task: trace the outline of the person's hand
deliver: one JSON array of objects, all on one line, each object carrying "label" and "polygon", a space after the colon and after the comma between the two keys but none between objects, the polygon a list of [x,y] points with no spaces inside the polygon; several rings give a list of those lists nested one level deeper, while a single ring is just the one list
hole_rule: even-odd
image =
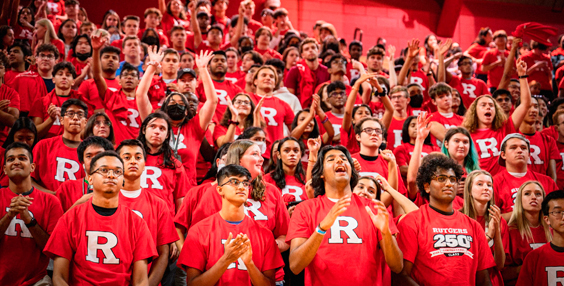
[{"label": "person's hand", "polygon": [[422,112],[418,115],[417,120],[417,139],[424,140],[429,134],[431,126],[430,127],[430,122],[432,115],[427,114],[427,112]]},{"label": "person's hand", "polygon": [[228,264],[230,264],[236,261],[247,251],[247,246],[246,241],[248,241],[248,238],[242,234],[238,234],[234,239],[232,233],[230,232],[224,246],[224,258]]},{"label": "person's hand", "polygon": [[100,50],[105,44],[107,40],[107,38],[96,35],[93,34],[91,37],[91,41],[92,49],[95,50]]},{"label": "person's hand", "polygon": [[394,155],[392,151],[387,149],[385,150],[380,151],[380,156],[389,164],[395,164],[396,162],[395,156]]},{"label": "person's hand", "polygon": [[350,205],[351,203],[351,196],[350,194],[340,198],[331,209],[324,219],[323,219],[319,225],[322,230],[327,231],[331,228],[335,221],[338,216],[345,212]]},{"label": "person's hand", "polygon": [[518,45],[522,42],[522,38],[514,38],[512,42],[512,46],[511,49],[514,50],[518,49],[520,45]]},{"label": "person's hand", "polygon": [[173,83],[169,83],[166,85],[168,89],[173,91],[177,91],[179,90],[177,84]]},{"label": "person's hand", "polygon": [[359,70],[364,70],[364,66],[358,61],[354,59],[351,59],[351,62],[352,68],[361,71]]},{"label": "person's hand", "polygon": [[386,50],[387,54],[387,57],[389,61],[393,60],[395,55],[396,49],[396,47],[392,45],[388,45]]},{"label": "person's hand", "polygon": [[320,103],[319,104],[320,100],[319,97],[317,94],[313,94],[313,98],[309,113],[309,117],[313,119],[314,118],[315,118],[316,113]]},{"label": "person's hand", "polygon": [[435,51],[435,55],[438,56],[439,54],[444,56],[445,55],[447,54],[450,49],[452,45],[452,39],[448,39],[440,43]]},{"label": "person's hand", "polygon": [[238,112],[236,108],[233,105],[231,98],[228,96],[227,95],[226,99],[228,107],[231,112],[232,116],[231,115],[231,120],[236,121],[238,118]]},{"label": "person's hand", "polygon": [[363,83],[367,80],[371,79],[376,77],[376,73],[363,73],[355,83],[355,85],[357,88]]},{"label": "person's hand", "polygon": [[91,63],[87,63],[83,69],[81,71],[81,75],[85,75],[89,74],[91,66]]},{"label": "person's hand", "polygon": [[164,56],[162,49],[158,49],[157,46],[150,46],[148,49],[147,57],[149,62],[153,62],[160,63],[162,60]]},{"label": "person's hand", "polygon": [[246,251],[241,255],[241,259],[245,265],[245,266],[249,266],[253,264],[252,256],[253,252],[252,251],[252,247],[251,243],[246,234],[244,234],[244,237],[247,239],[245,243],[244,243],[246,246]]},{"label": "person's hand", "polygon": [[246,9],[246,3],[247,2],[243,1],[242,2],[241,1],[238,9],[239,17],[244,17]]},{"label": "person's hand", "polygon": [[20,217],[26,224],[30,222],[32,218],[28,210],[28,207],[32,204],[34,199],[29,197],[30,196],[24,196],[20,194],[20,195],[12,198],[10,204],[8,212],[9,213],[9,217],[14,217],[18,214],[20,214]]},{"label": "person's hand", "polygon": [[31,55],[27,57],[26,56],[25,60],[28,64],[29,62],[29,65],[34,65],[36,64],[36,60],[35,56]]},{"label": "person's hand", "polygon": [[170,261],[174,261],[178,258],[180,253],[176,245],[176,243],[171,243],[170,246],[170,254],[169,259]]},{"label": "person's hand", "polygon": [[413,58],[419,55],[419,47],[420,41],[417,39],[413,39],[410,41],[408,41],[407,46],[408,46],[408,50],[406,54],[408,58]]},{"label": "person's hand", "polygon": [[196,1],[190,1],[190,3],[188,5],[188,9],[191,13],[192,16],[196,16],[195,9],[196,11]]},{"label": "person's hand", "polygon": [[389,187],[390,189],[391,187],[388,182],[382,175],[378,174],[375,177],[375,179],[381,186],[384,191],[387,191]]},{"label": "person's hand", "polygon": [[314,155],[316,158],[319,150],[320,150],[321,146],[321,138],[319,135],[318,138],[310,138],[307,140],[307,144],[308,150],[310,151],[309,155],[311,159],[312,155]]},{"label": "person's hand", "polygon": [[491,238],[493,239],[495,235],[497,235],[501,233],[500,231],[500,227],[501,211],[499,207],[495,205],[491,205],[488,211],[490,215],[490,221],[488,225],[488,230],[487,235]]},{"label": "person's hand", "polygon": [[312,96],[313,100],[312,104],[313,106],[313,102],[317,102],[315,106],[315,111],[317,115],[321,114],[323,111],[320,104],[321,100],[319,96],[320,95],[314,94]]},{"label": "person's hand", "polygon": [[459,182],[457,186],[457,195],[463,197],[464,195],[465,178],[464,176],[463,179],[462,177],[460,181],[459,179]]},{"label": "person's hand", "polygon": [[47,112],[52,120],[55,121],[60,115],[60,111],[58,107],[51,103],[48,108],[47,111]]},{"label": "person's hand", "polygon": [[361,170],[361,164],[359,162],[356,158],[352,158],[353,162],[354,169],[358,172],[362,171]]},{"label": "person's hand", "polygon": [[196,53],[195,58],[196,65],[200,68],[207,68],[208,64],[212,58],[213,56],[212,52],[208,51],[200,51],[200,53],[198,56]]},{"label": "person's hand", "polygon": [[384,204],[380,201],[376,200],[372,200],[374,203],[374,209],[378,210],[376,215],[369,206],[365,206],[365,208],[371,219],[375,227],[381,232],[389,231],[389,214]]},{"label": "person's hand", "polygon": [[5,100],[0,100],[0,110],[4,110],[3,111],[7,109],[8,108],[11,101],[7,99],[3,99]]},{"label": "person's hand", "polygon": [[527,65],[523,60],[519,59],[518,59],[516,63],[518,75],[521,76],[523,76],[527,74]]},{"label": "person's hand", "polygon": [[288,211],[290,218],[291,218],[294,211],[296,207],[296,205],[293,206],[292,205],[289,209],[288,207]]}]

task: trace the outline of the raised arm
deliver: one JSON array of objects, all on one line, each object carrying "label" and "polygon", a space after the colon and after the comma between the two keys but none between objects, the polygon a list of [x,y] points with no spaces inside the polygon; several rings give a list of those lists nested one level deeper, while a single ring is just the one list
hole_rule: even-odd
[{"label": "raised arm", "polygon": [[431,116],[426,114],[427,113],[423,112],[418,115],[417,121],[417,135],[414,148],[408,168],[407,179],[408,198],[414,200],[418,192],[418,189],[416,185],[416,179],[418,170],[421,163],[421,155],[424,142],[426,138],[429,134],[431,128],[429,123],[430,123]]},{"label": "raised arm", "polygon": [[412,39],[412,40],[408,42],[408,49],[406,53],[406,59],[404,64],[401,69],[397,79],[397,84],[400,85],[404,85],[404,82],[407,76],[408,72],[411,68],[411,66],[415,57],[419,56],[419,47],[420,41],[417,39]]},{"label": "raised arm", "polygon": [[322,137],[323,143],[325,145],[329,144],[332,142],[335,132],[332,124],[328,119],[325,113],[322,109],[319,103],[320,102],[319,97],[317,94],[313,94],[313,96],[314,100],[318,98],[318,103],[316,106],[316,113],[318,117],[321,121],[326,132]]},{"label": "raised arm", "polygon": [[520,105],[516,108],[511,116],[514,124],[515,130],[518,130],[526,115],[531,104],[531,96],[529,87],[528,82],[526,77],[527,71],[527,64],[519,58],[516,63],[517,65],[517,71],[519,76],[520,88]]},{"label": "raised arm", "polygon": [[100,56],[100,50],[104,45],[108,38],[103,38],[99,36],[93,35],[91,37],[92,51],[93,49],[92,58],[92,69],[93,79],[96,85],[100,99],[103,103],[105,98],[105,94],[107,90],[107,85],[105,80],[102,75],[102,72]]},{"label": "raised arm", "polygon": [[519,43],[521,43],[523,39],[519,38],[514,38],[512,44],[511,50],[505,62],[503,74],[497,89],[507,89],[508,86],[510,81],[511,75],[513,72],[513,64],[519,47]]},{"label": "raised arm", "polygon": [[310,109],[309,113],[305,120],[304,120],[297,125],[293,130],[291,130],[290,136],[295,138],[299,140],[302,136],[305,130],[309,124],[312,120],[315,120],[316,111],[319,104],[319,98],[316,94],[312,95],[314,96]]},{"label": "raised arm", "polygon": [[194,38],[194,48],[197,50],[203,39],[202,40],[202,36],[201,31],[197,20],[196,9],[196,1],[191,1],[188,6],[189,9],[191,13],[190,21],[191,21],[192,30]]},{"label": "raised arm", "polygon": [[213,57],[213,54],[209,51],[202,52],[201,50],[200,55],[195,56],[196,65],[198,66],[199,73],[202,84],[204,88],[204,92],[206,96],[206,101],[203,105],[199,112],[200,123],[200,127],[204,130],[206,130],[212,119],[216,108],[218,103],[218,99],[216,91],[212,80],[208,70],[208,65],[210,61]]},{"label": "raised arm", "polygon": [[233,37],[230,40],[231,46],[235,48],[236,49],[238,49],[238,42],[243,32],[245,13],[246,5],[244,5],[244,2],[241,2],[239,8],[239,16]]},{"label": "raised arm", "polygon": [[[312,173],[313,167],[315,164],[318,158],[318,152],[321,147],[321,138],[319,137],[317,138],[309,138],[307,142],[307,146],[309,151],[308,166],[306,172],[306,182],[310,181],[312,178]],[[308,198],[314,198],[314,194],[312,193],[308,193]]]},{"label": "raised arm", "polygon": [[367,80],[376,76],[374,73],[366,73],[362,75],[355,83],[350,94],[348,96],[345,106],[344,116],[343,118],[342,127],[344,131],[349,132],[352,125],[353,114],[352,114],[358,93],[361,84]]},{"label": "raised arm", "polygon": [[167,13],[166,5],[165,0],[158,0],[158,6],[161,13],[163,16],[166,12]]},{"label": "raised arm", "polygon": [[439,48],[435,50],[435,55],[437,55],[439,64],[438,67],[437,78],[437,82],[445,82],[446,78],[446,69],[445,65],[444,56],[448,51],[450,48],[452,44],[452,39],[447,39],[447,40],[439,44]]},{"label": "raised arm", "polygon": [[389,226],[389,214],[384,204],[379,201],[373,200],[375,204],[374,207],[377,211],[376,215],[369,206],[364,206],[371,219],[374,225],[380,232],[382,239],[379,244],[383,252],[386,263],[390,268],[393,272],[398,273],[402,271],[403,267],[403,255],[397,244],[396,239],[392,235]]},{"label": "raised arm", "polygon": [[387,57],[388,65],[389,79],[390,87],[393,87],[397,85],[397,75],[395,71],[395,64],[394,59],[396,48],[392,45],[388,45],[387,51],[388,55]]},{"label": "raised arm", "polygon": [[147,93],[149,89],[154,75],[164,56],[162,51],[157,51],[157,46],[150,46],[148,49],[148,54],[147,56],[150,61],[146,62],[147,66],[145,73],[141,79],[135,92],[135,95],[138,109],[141,120],[144,120],[148,115],[152,113],[152,107]]}]

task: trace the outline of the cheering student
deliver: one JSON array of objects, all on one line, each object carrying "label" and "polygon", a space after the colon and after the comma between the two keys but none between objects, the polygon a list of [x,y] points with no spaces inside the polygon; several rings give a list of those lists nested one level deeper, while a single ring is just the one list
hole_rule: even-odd
[{"label": "cheering student", "polygon": [[[108,88],[114,91],[118,91],[120,88],[120,81],[118,77],[116,77],[116,72],[119,66],[120,49],[112,46],[107,46],[100,49],[100,58],[102,74],[101,74]],[[91,78],[82,82],[78,90],[78,92],[83,94],[84,97],[89,99],[91,103],[95,106],[96,110],[100,112],[104,110],[104,108],[100,99],[95,80]]]},{"label": "cheering student", "polygon": [[218,172],[216,190],[221,198],[221,208],[218,212],[203,220],[188,231],[186,247],[181,253],[177,264],[187,271],[187,285],[273,285],[275,281],[275,275],[277,270],[284,266],[282,259],[271,232],[260,223],[245,215],[245,204],[250,195],[251,175],[249,171],[243,167],[235,165],[227,165]]},{"label": "cheering student", "polygon": [[[399,230],[398,243],[404,255],[404,267],[400,274],[395,277],[394,281],[395,285],[490,285],[488,269],[496,265],[488,245],[484,231],[478,222],[453,209],[453,201],[456,196],[456,187],[463,173],[462,168],[453,160],[441,154],[433,154],[424,158],[418,172],[416,182],[422,197],[430,201],[418,210],[407,214],[398,226]],[[444,265],[449,267],[437,267],[437,265]]]},{"label": "cheering student", "polygon": [[[67,211],[76,203],[78,204],[83,203],[88,200],[91,196],[92,191],[91,186],[87,180],[87,176],[73,180],[68,180],[62,183],[56,191],[56,195],[59,199],[63,208],[63,211]],[[91,136],[80,143],[77,148],[78,160],[80,164],[82,164],[86,174],[90,174],[90,162],[94,156],[105,151],[113,151],[114,149],[113,145],[107,140],[101,137],[95,136]]]},{"label": "cheering student", "polygon": [[255,104],[249,95],[244,93],[239,93],[231,100],[228,98],[228,108],[219,123],[214,129],[213,137],[216,144],[219,148],[226,143],[230,143],[237,139],[244,131],[246,129],[250,127],[265,127],[265,124],[260,113],[261,106]]},{"label": "cheering student", "polygon": [[74,98],[65,101],[61,106],[60,115],[64,130],[62,135],[46,139],[40,140],[33,149],[34,156],[37,160],[37,166],[32,176],[39,187],[54,194],[61,184],[67,180],[75,180],[81,177],[83,173],[83,167],[79,162],[76,149],[81,142],[80,135],[86,123],[86,119],[88,112],[88,108],[84,102]]},{"label": "cheering student", "polygon": [[147,269],[149,260],[157,257],[156,248],[146,223],[137,215],[128,208],[119,204],[119,191],[124,182],[123,177],[123,162],[117,153],[110,151],[106,151],[95,156],[91,162],[91,172],[88,176],[88,181],[93,185],[93,196],[85,203],[71,209],[60,219],[44,249],[44,253],[54,260],[53,280],[55,285],[87,283],[92,284],[120,285],[131,284],[135,285],[148,284]]},{"label": "cheering student", "polygon": [[49,263],[49,259],[42,251],[62,214],[61,206],[58,200],[52,195],[36,190],[32,185],[30,174],[36,167],[34,163],[31,147],[24,143],[16,142],[9,145],[4,153],[3,168],[2,172],[10,179],[8,187],[0,189],[0,253],[0,262],[2,266],[0,270],[0,285],[50,285],[51,280],[47,274],[46,268]]},{"label": "cheering student", "polygon": [[282,199],[286,202],[307,200],[308,196],[305,190],[305,182],[306,174],[301,163],[301,159],[304,154],[304,143],[292,137],[287,137],[279,141],[277,151],[278,160],[273,171],[263,177],[265,181],[278,187],[281,191]]},{"label": "cheering student", "polygon": [[124,183],[119,196],[119,203],[130,208],[146,222],[157,251],[159,257],[151,262],[149,269],[148,277],[150,285],[158,285],[164,276],[169,278],[167,266],[169,262],[169,257],[176,257],[177,255],[170,246],[179,239],[175,229],[172,217],[165,201],[141,187],[141,179],[145,168],[146,152],[143,145],[139,140],[131,139],[122,141],[116,150],[124,162]]},{"label": "cheering student", "polygon": [[[299,204],[294,211],[286,240],[291,244],[289,263],[291,271],[296,274],[305,269],[305,277],[306,285],[340,285],[344,283],[352,285],[378,285],[383,281],[379,271],[381,255],[385,257],[386,264],[395,272],[400,272],[403,266],[402,255],[392,234],[389,218],[389,214],[382,202],[369,200],[351,193],[358,180],[358,173],[352,169],[352,158],[343,146],[325,146],[320,151],[319,156],[314,168],[312,183],[316,197]],[[348,257],[358,262],[353,264],[343,264],[339,262]]]},{"label": "cheering student", "polygon": [[544,286],[557,285],[562,280],[561,275],[564,258],[564,226],[562,222],[564,203],[564,191],[556,191],[547,195],[542,204],[543,218],[552,231],[552,240],[548,243],[530,252],[525,259],[521,268],[516,286],[540,285]]}]

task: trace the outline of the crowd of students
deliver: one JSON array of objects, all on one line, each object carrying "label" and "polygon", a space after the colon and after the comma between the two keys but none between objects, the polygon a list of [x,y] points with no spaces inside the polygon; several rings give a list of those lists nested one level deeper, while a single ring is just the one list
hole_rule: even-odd
[{"label": "crowd of students", "polygon": [[0,285],[527,285],[559,285],[564,283],[564,126],[564,36],[553,47],[547,41],[526,42],[501,30],[481,29],[474,43],[465,50],[451,40],[429,35],[422,41],[414,39],[398,50],[382,38],[365,52],[363,42],[341,40],[331,22],[317,21],[311,33],[296,31],[288,17],[288,11],[272,0],[260,13],[261,21],[253,19],[256,6],[252,0],[241,1],[237,15],[226,15],[229,0],[159,0],[140,17],[108,10],[101,24],[91,22],[78,0],[35,0],[23,8],[14,0],[2,3],[0,34],[0,194]]}]

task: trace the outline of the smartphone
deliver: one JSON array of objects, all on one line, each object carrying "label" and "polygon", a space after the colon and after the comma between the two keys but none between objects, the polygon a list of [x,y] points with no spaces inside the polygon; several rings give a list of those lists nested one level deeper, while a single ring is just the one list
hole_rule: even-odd
[{"label": "smartphone", "polygon": [[287,208],[289,208],[293,206],[295,206],[303,202],[303,200],[301,201],[297,201],[289,202]]}]

